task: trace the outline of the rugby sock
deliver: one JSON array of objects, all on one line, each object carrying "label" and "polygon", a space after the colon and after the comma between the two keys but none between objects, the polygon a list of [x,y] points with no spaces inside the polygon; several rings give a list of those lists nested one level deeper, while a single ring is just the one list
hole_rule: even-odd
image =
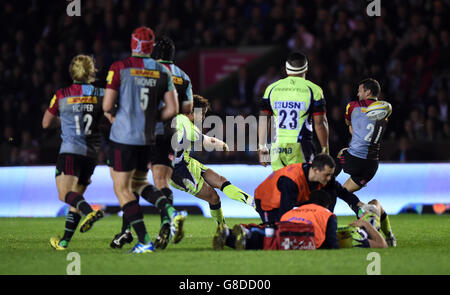
[{"label": "rugby sock", "polygon": [[228,181],[227,181],[221,186],[221,191],[230,198],[234,200],[242,202],[246,204],[248,199],[251,198],[248,194],[244,192],[237,187],[233,185]]},{"label": "rugby sock", "polygon": [[[67,244],[71,239],[81,219],[81,215],[75,212],[69,211],[66,217],[66,219],[64,235],[61,240],[60,243],[61,246],[67,246]],[[63,244],[65,240],[65,245],[63,245]]]},{"label": "rugby sock", "polygon": [[220,200],[218,204],[211,205],[213,204],[209,204],[211,216],[215,219],[218,225],[222,225],[225,224],[225,221],[223,213],[221,206],[221,203]]},{"label": "rugby sock", "polygon": [[[122,220],[122,228],[121,233],[125,233],[126,231],[130,231],[131,229],[131,227],[129,223],[126,219],[124,214],[123,213]],[[133,192],[134,195],[137,201],[139,202],[139,195],[135,192]]]},{"label": "rugby sock", "polygon": [[[169,222],[172,215],[175,210],[171,204],[167,196],[161,191],[163,190],[158,190],[155,186],[151,185],[147,185],[143,190],[141,196],[160,210],[161,218],[161,222],[164,223],[165,221]],[[167,189],[171,193],[170,189],[164,188],[162,189],[167,191]]]},{"label": "rugby sock", "polygon": [[83,215],[87,215],[93,211],[93,210],[90,205],[86,202],[84,198],[81,194],[74,192],[71,191],[66,194],[65,198],[65,202],[71,206],[81,211]]},{"label": "rugby sock", "polygon": [[[161,189],[161,192],[167,197],[167,201],[170,206],[167,207],[170,209],[171,213],[167,212],[168,216],[164,216],[161,213],[161,223],[164,223],[170,221],[170,217],[169,216],[172,216],[173,211],[175,210],[173,207],[173,193],[169,188],[165,187]],[[170,210],[165,209],[168,211]],[[167,219],[168,217],[168,221]]]},{"label": "rugby sock", "polygon": [[144,218],[141,210],[137,200],[133,200],[133,201],[126,203],[122,208],[124,216],[126,220],[134,229],[138,237],[139,242],[145,244],[149,243],[150,239],[147,233],[143,218]]},{"label": "rugby sock", "polygon": [[386,212],[383,212],[383,215],[382,213],[380,219],[381,225],[381,229],[383,233],[384,233],[386,237],[390,236],[392,234],[392,230],[389,219],[388,214],[387,216]]}]

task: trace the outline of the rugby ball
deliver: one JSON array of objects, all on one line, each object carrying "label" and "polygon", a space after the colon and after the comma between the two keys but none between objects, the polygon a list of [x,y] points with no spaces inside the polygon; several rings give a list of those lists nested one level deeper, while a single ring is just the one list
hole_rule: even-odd
[{"label": "rugby ball", "polygon": [[373,120],[375,121],[384,119],[390,116],[392,112],[392,108],[391,104],[385,101],[377,101],[373,103],[368,107],[363,110],[363,111],[369,119]]}]

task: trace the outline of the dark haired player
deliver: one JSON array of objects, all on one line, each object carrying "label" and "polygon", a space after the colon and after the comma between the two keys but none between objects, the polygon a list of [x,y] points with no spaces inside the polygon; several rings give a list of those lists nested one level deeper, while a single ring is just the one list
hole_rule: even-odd
[{"label": "dark haired player", "polygon": [[64,237],[52,237],[49,242],[55,250],[66,250],[71,239],[81,219],[81,214],[86,216],[80,227],[81,232],[87,232],[96,221],[103,217],[104,213],[100,210],[93,210],[83,197],[92,175],[96,166],[97,154],[100,147],[100,138],[99,123],[103,115],[101,104],[105,89],[95,87],[90,84],[95,81],[95,66],[92,58],[85,55],[77,55],[71,62],[69,70],[73,83],[70,87],[57,90],[51,101],[50,105],[43,117],[42,124],[44,129],[61,126],[61,133],[62,141],[56,165],[56,183],[60,200],[70,205],[69,211],[66,217]]},{"label": "dark haired player", "polygon": [[[346,107],[345,120],[350,132],[352,136],[349,147],[344,149],[339,152],[337,162],[338,166],[335,172],[336,177],[342,170],[351,176],[348,179],[342,186],[350,192],[354,192],[359,190],[366,185],[375,175],[378,169],[379,161],[380,144],[388,122],[388,117],[381,120],[373,120],[369,118],[365,112],[365,108],[369,107],[372,103],[376,102],[381,91],[380,84],[374,79],[369,78],[361,81],[358,85],[358,96],[359,100],[350,102]],[[386,237],[390,245],[396,244],[394,235]],[[381,223],[389,224],[389,219],[386,213],[381,218]]]},{"label": "dark haired player", "polygon": [[335,180],[333,176],[335,168],[335,163],[331,156],[324,154],[318,154],[311,163],[299,163],[290,165],[274,172],[265,179],[255,190],[255,197],[256,209],[264,223],[274,223],[280,220],[281,216],[300,203],[308,200],[311,191],[318,189],[323,189],[333,198],[329,209],[333,212],[336,202],[336,197],[339,197],[347,203],[357,216],[361,215],[361,210],[365,211],[378,212],[375,206],[361,202],[358,197],[342,187],[340,183]]},{"label": "dark haired player", "polygon": [[178,94],[178,100],[180,109],[180,113],[184,114],[188,114],[192,111],[193,105],[193,97],[192,84],[190,79],[188,75],[180,68],[174,64],[175,50],[175,45],[172,39],[166,36],[157,36],[155,43],[155,47],[152,54],[152,58],[153,58],[165,66],[172,74],[172,78]]},{"label": "dark haired player", "polygon": [[254,198],[234,185],[223,176],[218,174],[213,170],[209,168],[190,156],[191,147],[195,143],[199,143],[206,148],[218,151],[228,151],[228,147],[226,143],[216,138],[205,135],[194,125],[194,121],[201,122],[204,120],[209,107],[209,103],[207,99],[199,95],[194,95],[194,110],[188,114],[179,114],[177,117],[177,142],[174,171],[172,176],[171,185],[176,188],[208,202],[211,215],[217,222],[217,232],[227,228],[221,205],[221,200],[215,189],[220,189],[227,196],[232,199],[254,207]]},{"label": "dark haired player", "polygon": [[[132,225],[138,236],[138,243],[133,247],[132,252],[137,253],[145,253],[154,251],[154,246],[147,233],[143,219],[143,215],[134,192],[156,206],[165,217],[171,221],[171,235],[181,229],[185,216],[174,209],[166,195],[147,181],[148,164],[150,160],[150,146],[155,143],[156,125],[158,121],[171,120],[178,112],[178,103],[171,73],[163,66],[150,57],[153,49],[155,39],[153,31],[145,26],[135,29],[131,37],[131,44],[132,56],[123,60],[113,63],[108,73],[107,83],[103,105],[104,112],[111,112],[116,102],[118,107],[110,133],[111,146],[109,158],[110,169],[115,191],[123,211],[126,226]],[[124,239],[132,239],[131,233],[120,237]],[[154,179],[159,179],[158,171],[153,171]],[[123,245],[119,239],[118,248]]]},{"label": "dark haired player", "polygon": [[274,116],[276,132],[276,138],[270,149],[270,159],[273,172],[291,164],[309,162],[313,159],[314,154],[313,139],[313,126],[322,149],[322,153],[329,153],[328,136],[328,124],[326,116],[325,100],[322,89],[317,85],[305,78],[308,67],[307,57],[302,52],[294,52],[289,55],[286,62],[286,69],[287,77],[271,84],[266,89],[261,102],[261,109],[258,130],[259,143],[258,148],[259,161],[264,167],[269,164],[269,151],[266,145],[267,129],[267,121],[261,120],[265,116]]}]

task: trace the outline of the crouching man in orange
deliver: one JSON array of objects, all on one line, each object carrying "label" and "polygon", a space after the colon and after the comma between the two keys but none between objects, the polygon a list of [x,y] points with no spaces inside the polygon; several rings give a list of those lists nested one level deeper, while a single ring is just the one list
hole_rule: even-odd
[{"label": "crouching man in orange", "polygon": [[280,221],[281,216],[301,203],[307,201],[312,190],[324,190],[331,196],[331,202],[328,208],[331,212],[333,211],[338,197],[346,202],[359,218],[364,211],[373,212],[378,215],[380,214],[378,209],[374,205],[361,202],[358,197],[344,188],[340,183],[336,181],[333,175],[336,166],[334,161],[328,154],[318,154],[311,163],[300,163],[290,165],[276,171],[267,177],[255,190],[255,198],[256,210],[259,214],[263,223],[274,223]]}]

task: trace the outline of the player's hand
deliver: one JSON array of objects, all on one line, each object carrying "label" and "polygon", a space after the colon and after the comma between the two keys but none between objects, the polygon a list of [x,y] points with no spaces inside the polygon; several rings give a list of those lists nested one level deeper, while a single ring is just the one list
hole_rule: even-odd
[{"label": "player's hand", "polygon": [[258,158],[261,165],[265,167],[269,165],[270,164],[269,157],[269,149],[264,145],[260,145],[258,149]]},{"label": "player's hand", "polygon": [[370,212],[376,214],[377,216],[381,216],[380,215],[379,209],[376,206],[371,204],[367,204],[363,203],[360,207],[364,212]]},{"label": "player's hand", "polygon": [[366,225],[365,221],[361,220],[357,220],[352,222],[348,225],[352,226],[357,227],[362,227]]}]

